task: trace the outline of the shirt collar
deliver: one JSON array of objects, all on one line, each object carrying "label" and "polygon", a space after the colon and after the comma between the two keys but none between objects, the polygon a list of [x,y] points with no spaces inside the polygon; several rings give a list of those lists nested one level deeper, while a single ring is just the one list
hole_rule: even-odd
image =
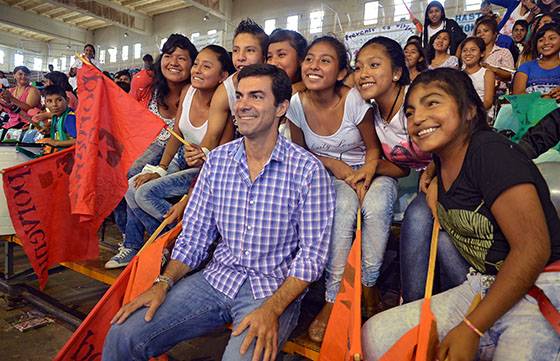
[{"label": "shirt collar", "polygon": [[[268,163],[273,160],[273,161],[282,162],[286,159],[287,150],[287,146],[288,142],[282,135],[278,134],[277,140],[274,148],[271,155]],[[237,147],[233,148],[231,153],[235,161],[239,163],[246,160],[246,154],[244,144],[244,138],[241,138],[238,143]]]}]

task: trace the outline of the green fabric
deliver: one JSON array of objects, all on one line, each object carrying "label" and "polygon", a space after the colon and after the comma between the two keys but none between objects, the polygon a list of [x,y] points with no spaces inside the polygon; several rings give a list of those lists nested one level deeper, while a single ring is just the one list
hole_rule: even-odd
[{"label": "green fabric", "polygon": [[69,139],[68,136],[64,130],[64,124],[67,116],[71,108],[67,108],[64,113],[59,116],[53,115],[52,119],[51,128],[50,138],[56,140],[64,141]]},{"label": "green fabric", "polygon": [[[511,140],[517,143],[525,134],[529,129],[537,124],[543,118],[558,107],[557,102],[553,99],[541,97],[541,93],[536,92],[534,93],[515,95],[506,95],[505,98],[511,103],[513,114],[512,114],[516,119],[518,124],[518,128],[514,135]],[[553,147],[553,148],[560,151],[560,143]]]}]

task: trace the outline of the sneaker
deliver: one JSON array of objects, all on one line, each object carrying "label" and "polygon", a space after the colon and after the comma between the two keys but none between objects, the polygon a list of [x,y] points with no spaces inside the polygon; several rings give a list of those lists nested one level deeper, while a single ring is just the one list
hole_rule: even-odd
[{"label": "sneaker", "polygon": [[105,265],[105,269],[111,269],[123,267],[127,265],[131,261],[138,251],[133,249],[122,247],[117,254],[110,259]]}]

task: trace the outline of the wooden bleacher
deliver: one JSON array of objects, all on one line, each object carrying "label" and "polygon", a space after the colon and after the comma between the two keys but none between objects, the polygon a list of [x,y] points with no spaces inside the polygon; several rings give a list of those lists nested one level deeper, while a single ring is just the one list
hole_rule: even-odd
[{"label": "wooden bleacher", "polygon": [[[111,285],[115,282],[121,271],[118,269],[109,270],[104,268],[105,263],[114,253],[104,247],[100,247],[100,255],[98,259],[73,262],[64,262],[60,264],[67,268],[91,278],[106,284]],[[307,335],[303,335],[298,337],[288,340],[284,346],[283,351],[289,354],[296,354],[305,357],[310,360],[318,360],[319,356],[320,345],[309,339]],[[22,245],[21,241],[15,236],[1,237],[0,240],[13,244]]]}]

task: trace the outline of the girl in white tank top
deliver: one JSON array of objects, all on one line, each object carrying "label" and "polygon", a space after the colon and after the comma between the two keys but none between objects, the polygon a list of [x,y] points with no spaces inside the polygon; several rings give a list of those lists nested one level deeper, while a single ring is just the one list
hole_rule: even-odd
[{"label": "girl in white tank top", "polygon": [[461,43],[460,48],[461,59],[463,66],[463,71],[467,73],[473,82],[474,87],[488,112],[490,117],[493,113],[493,106],[495,94],[495,73],[481,66],[482,57],[486,49],[484,42],[481,38],[473,37],[469,37]]},{"label": "girl in white tank top", "polygon": [[[139,208],[150,216],[161,222],[172,205],[168,199],[178,197],[186,193],[199,172],[202,159],[198,159],[194,161],[185,159],[185,147],[175,137],[171,137],[167,143],[163,156],[157,169],[147,170],[131,180],[126,202],[136,203],[136,208]],[[190,144],[199,146],[208,130],[208,114],[212,97],[217,88],[229,75],[230,69],[232,69],[231,61],[225,49],[214,45],[210,45],[202,50],[194,61],[191,71],[191,84],[183,92],[173,130],[180,135]]]}]

